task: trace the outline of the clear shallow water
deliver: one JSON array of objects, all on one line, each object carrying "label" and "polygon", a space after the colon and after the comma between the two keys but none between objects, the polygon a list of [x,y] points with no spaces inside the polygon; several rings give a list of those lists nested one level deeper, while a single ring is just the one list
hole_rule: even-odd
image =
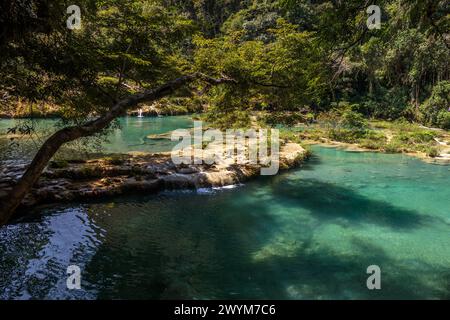
[{"label": "clear shallow water", "polygon": [[[287,172],[279,176],[259,179],[232,189],[212,190],[204,189],[197,192],[167,192],[162,194],[119,198],[105,202],[68,205],[38,209],[35,216],[0,229],[0,298],[46,298],[51,299],[74,298],[87,299],[98,298],[151,299],[170,298],[245,299],[358,299],[409,298],[450,299],[450,167],[427,164],[407,156],[370,153],[353,153],[319,147],[313,147],[315,155],[302,169]],[[69,264],[78,264],[82,270],[82,291],[68,291],[65,287],[66,269]],[[369,291],[366,287],[366,268],[374,263],[382,270],[381,291]]]},{"label": "clear shallow water", "polygon": [[[178,129],[184,129],[193,127],[193,122],[190,116],[149,117],[140,118],[128,116],[119,119],[117,128],[112,130],[108,133],[105,141],[100,144],[101,151],[107,153],[148,152],[163,152],[170,151],[177,142],[173,142],[168,139],[150,139],[146,137],[149,135],[166,133]],[[40,144],[46,136],[48,136],[57,130],[58,120],[48,119],[23,120],[5,119],[0,119],[0,147],[11,142],[5,136],[9,128],[25,123],[31,126],[35,129],[35,134],[31,137],[36,141],[36,145],[30,137],[24,136],[16,140],[19,145],[19,149],[16,145],[12,148],[2,149],[5,154],[1,158],[31,158],[37,150],[35,146]],[[89,149],[86,151],[97,151],[97,149]]]},{"label": "clear shallow water", "polygon": [[104,144],[106,152],[121,153],[133,151],[152,152],[160,152],[169,151],[178,143],[165,139],[148,139],[147,136],[153,134],[160,134],[169,132],[178,129],[193,128],[193,122],[191,116],[172,116],[168,117],[143,117],[145,118],[130,117],[120,118],[120,128],[113,131],[108,137],[108,142]]}]

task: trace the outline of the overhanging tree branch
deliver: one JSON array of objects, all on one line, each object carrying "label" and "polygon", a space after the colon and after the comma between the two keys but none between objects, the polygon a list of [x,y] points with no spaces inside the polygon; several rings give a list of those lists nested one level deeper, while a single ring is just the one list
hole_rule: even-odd
[{"label": "overhanging tree branch", "polygon": [[188,84],[198,80],[206,82],[208,86],[219,85],[225,83],[238,83],[234,80],[225,76],[221,78],[213,78],[201,73],[194,73],[194,74],[183,76],[167,83],[157,88],[132,95],[119,101],[106,113],[93,120],[81,125],[64,128],[58,131],[46,140],[39,150],[23,175],[9,193],[7,197],[3,199],[0,205],[0,225],[6,224],[10,220],[17,208],[21,203],[24,198],[38,180],[48,163],[62,145],[80,138],[90,136],[95,134],[106,128],[113,120],[120,116],[125,114],[127,110],[141,103],[155,101],[171,94],[178,89]]}]

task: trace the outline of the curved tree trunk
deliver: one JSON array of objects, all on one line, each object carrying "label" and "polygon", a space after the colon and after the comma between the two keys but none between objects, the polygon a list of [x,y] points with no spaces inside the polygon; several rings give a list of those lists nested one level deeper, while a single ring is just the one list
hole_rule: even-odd
[{"label": "curved tree trunk", "polygon": [[96,119],[79,126],[68,127],[58,131],[46,140],[35,156],[28,168],[6,198],[0,204],[0,226],[7,223],[11,218],[17,208],[39,178],[48,163],[61,146],[66,143],[82,137],[87,137],[99,132],[105,128],[116,118],[126,113],[127,110],[143,102],[151,102],[171,94],[176,90],[185,85],[196,80],[202,80],[206,82],[210,85],[217,85],[223,83],[235,83],[235,81],[229,78],[214,79],[200,73],[196,73],[178,78],[152,90],[130,96],[118,102],[106,113]]}]

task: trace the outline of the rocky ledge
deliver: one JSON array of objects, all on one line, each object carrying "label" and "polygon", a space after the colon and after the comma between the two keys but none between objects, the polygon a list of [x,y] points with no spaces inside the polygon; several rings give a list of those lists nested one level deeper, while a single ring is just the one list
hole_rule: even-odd
[{"label": "rocky ledge", "polygon": [[[28,208],[39,204],[56,203],[116,196],[124,194],[151,193],[163,190],[184,189],[192,189],[212,187],[219,187],[241,183],[260,174],[261,165],[247,164],[229,164],[209,165],[205,164],[195,165],[176,165],[172,162],[170,153],[159,153],[157,154],[132,154],[124,155],[120,158],[104,158],[85,161],[68,161],[61,165],[50,165],[44,172],[37,184],[33,187],[32,191],[23,201],[22,208]],[[24,171],[27,165],[11,161],[0,164],[0,199],[5,196]],[[307,151],[297,144],[293,143],[287,143],[280,148],[280,170],[285,170],[299,165],[308,155]]]}]

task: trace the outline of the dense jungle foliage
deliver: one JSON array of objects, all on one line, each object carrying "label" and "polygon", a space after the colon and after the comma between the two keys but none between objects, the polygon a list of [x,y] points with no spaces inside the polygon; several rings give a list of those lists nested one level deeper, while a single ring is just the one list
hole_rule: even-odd
[{"label": "dense jungle foliage", "polygon": [[[81,11],[81,30],[67,29],[66,22],[70,15],[65,9],[75,1],[47,0],[13,0],[0,3],[0,78],[0,114],[12,115],[23,107],[28,115],[50,108],[66,119],[78,121],[89,115],[103,112],[119,99],[134,92],[157,86],[177,77],[199,71],[214,77],[228,76],[237,80],[238,85],[228,84],[209,89],[200,83],[178,91],[175,97],[206,111],[207,118],[221,126],[246,126],[255,110],[263,113],[267,123],[309,121],[322,112],[341,110],[357,113],[363,117],[389,120],[400,119],[450,129],[450,35],[449,2],[444,0],[315,1],[295,0],[75,0]],[[365,23],[370,14],[366,10],[371,3],[381,7],[381,28],[370,30]]]}]

